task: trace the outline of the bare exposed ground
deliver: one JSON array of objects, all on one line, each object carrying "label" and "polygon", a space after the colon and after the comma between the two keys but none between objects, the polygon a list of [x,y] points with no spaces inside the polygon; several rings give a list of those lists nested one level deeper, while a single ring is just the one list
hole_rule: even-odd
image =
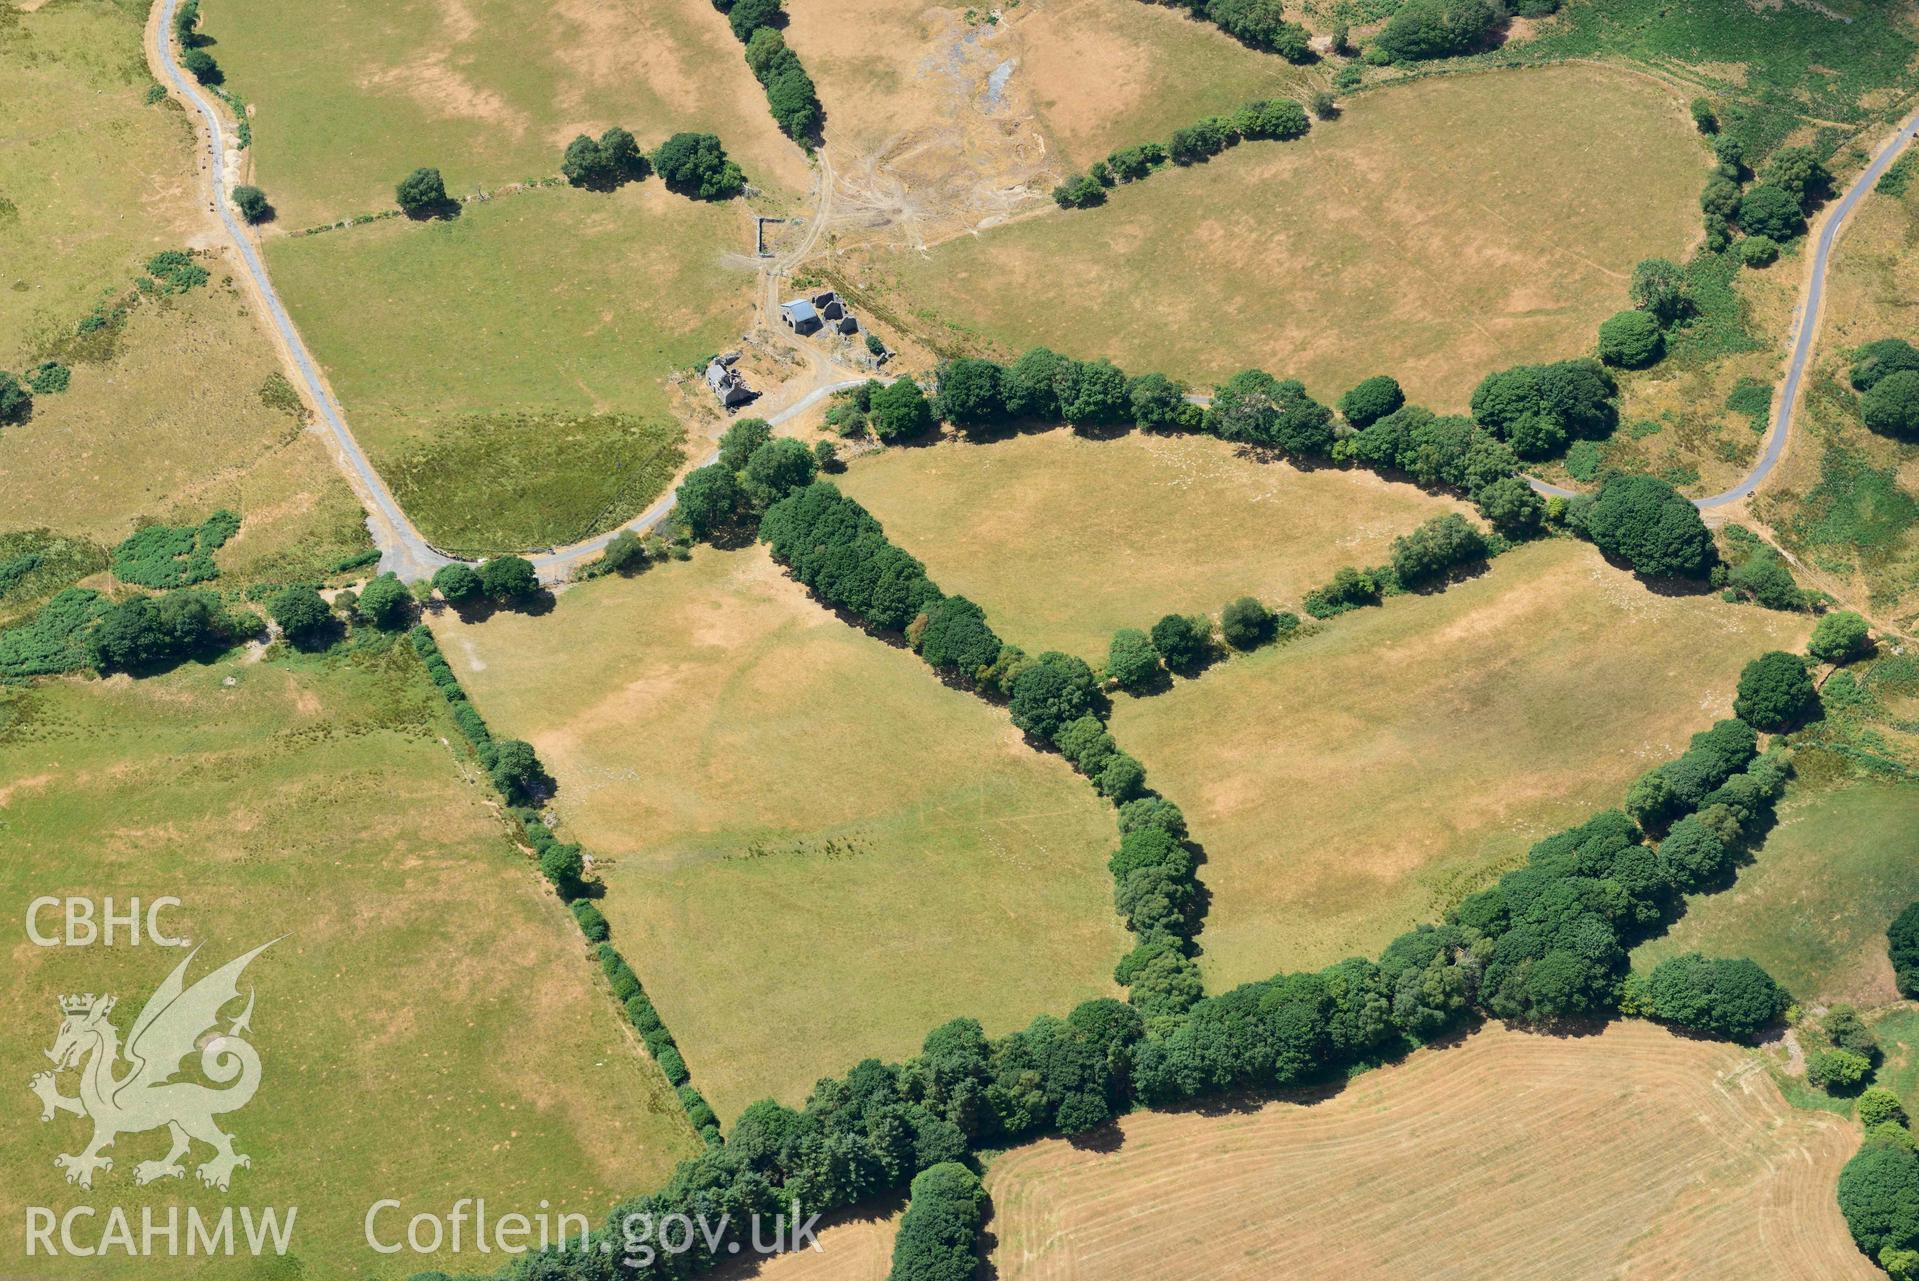
[{"label": "bare exposed ground", "polygon": [[787,37],[817,80],[838,171],[835,231],[844,238],[896,240],[919,248],[965,230],[995,224],[1019,209],[1032,206],[1059,177],[1034,114],[1020,65],[1021,43],[1009,25],[969,24],[952,8],[902,6],[890,0],[801,0],[795,6]]},{"label": "bare exposed ground", "polygon": [[1839,1168],[1857,1147],[1856,1132],[1833,1116],[1792,1110],[1750,1054],[1733,1047],[1684,1040],[1645,1024],[1622,1022],[1591,1038],[1552,1038],[1488,1027],[1457,1046],[1429,1051],[1361,1078],[1333,1098],[1314,1103],[1279,1102],[1239,1115],[1143,1114],[1122,1121],[1123,1147],[1106,1153],[1052,1139],[1005,1155],[988,1171],[997,1274],[1003,1281],[1364,1278],[1601,1280],[1847,1281],[1880,1275],[1853,1247],[1831,1191]]}]

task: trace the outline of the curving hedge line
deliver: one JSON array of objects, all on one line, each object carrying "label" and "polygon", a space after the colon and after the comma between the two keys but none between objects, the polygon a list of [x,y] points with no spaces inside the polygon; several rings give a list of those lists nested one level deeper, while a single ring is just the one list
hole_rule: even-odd
[{"label": "curving hedge line", "polygon": [[428,627],[421,623],[410,631],[411,645],[449,706],[456,723],[534,849],[542,873],[571,912],[587,940],[597,945],[596,956],[617,1002],[673,1088],[685,1114],[710,1147],[722,1143],[716,1113],[690,1082],[690,1073],[683,1056],[633,970],[609,940],[610,928],[601,912],[585,894],[583,852],[578,844],[560,842],[527,802],[551,784],[529,745],[520,740],[496,739],[469,700]]},{"label": "curving hedge line", "polygon": [[[538,1260],[542,1278],[599,1278],[624,1254],[621,1276],[691,1278],[750,1246],[747,1222],[754,1214],[824,1213],[913,1184],[926,1231],[915,1231],[907,1262],[926,1268],[957,1267],[972,1183],[946,1166],[1043,1134],[1087,1132],[1132,1109],[1330,1080],[1402,1054],[1486,1014],[1536,1026],[1573,1024],[1627,1010],[1707,1034],[1743,1033],[1775,1012],[1783,996],[1755,965],[1682,958],[1643,983],[1626,977],[1626,949],[1684,911],[1684,893],[1713,887],[1713,868],[1763,832],[1790,768],[1789,753],[1779,747],[1745,761],[1687,815],[1720,850],[1714,859],[1669,856],[1678,828],[1656,844],[1622,811],[1611,810],[1534,845],[1526,865],[1461,903],[1444,921],[1403,934],[1376,961],[1355,957],[1313,973],[1281,974],[1162,1013],[1107,998],[1085,1002],[1063,1018],[1043,1014],[1024,1030],[989,1040],[975,1020],[956,1019],[929,1032],[919,1055],[900,1064],[868,1059],[842,1076],[821,1080],[801,1110],[762,1100],[744,1110],[726,1144],[680,1164],[661,1189],[620,1202],[592,1243]],[[697,1235],[682,1252],[640,1251],[631,1230],[676,1215],[703,1216],[713,1236]]]}]

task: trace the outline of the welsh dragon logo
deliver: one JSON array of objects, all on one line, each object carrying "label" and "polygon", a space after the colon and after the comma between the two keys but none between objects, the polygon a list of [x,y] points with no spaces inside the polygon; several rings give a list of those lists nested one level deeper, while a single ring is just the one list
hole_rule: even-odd
[{"label": "welsh dragon logo", "polygon": [[[272,945],[269,941],[187,986],[184,976],[198,949],[180,962],[143,1007],[128,1034],[124,1051],[109,1016],[115,1004],[114,996],[67,996],[59,1001],[63,1019],[54,1046],[45,1053],[56,1067],[33,1077],[29,1086],[42,1102],[43,1123],[64,1111],[93,1121],[93,1137],[81,1153],[54,1157],[69,1182],[91,1189],[95,1171],[112,1170],[113,1160],[101,1154],[121,1136],[166,1127],[172,1146],[162,1159],[140,1161],[133,1170],[136,1184],[185,1176],[181,1161],[196,1140],[213,1148],[213,1156],[195,1169],[202,1184],[226,1191],[235,1168],[250,1166],[250,1158],[233,1150],[233,1137],[216,1126],[214,1117],[245,1107],[257,1090],[261,1073],[259,1055],[241,1034],[249,1031],[254,1001],[250,988],[244,1009],[220,1033],[220,1011],[239,998],[238,978],[250,962]],[[175,1078],[197,1048],[201,1072],[219,1088]],[[60,1095],[55,1075],[76,1069],[79,1073],[78,1097]]]}]

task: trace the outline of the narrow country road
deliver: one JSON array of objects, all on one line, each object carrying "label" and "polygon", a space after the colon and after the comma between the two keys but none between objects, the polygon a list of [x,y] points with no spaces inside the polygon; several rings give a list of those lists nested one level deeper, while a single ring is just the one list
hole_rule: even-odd
[{"label": "narrow country road", "polygon": [[[1774,413],[1759,460],[1744,478],[1727,491],[1694,500],[1694,505],[1705,511],[1740,501],[1754,493],[1771,475],[1784,454],[1806,371],[1816,346],[1830,261],[1839,234],[1855,207],[1919,132],[1919,112],[1912,114],[1839,199],[1828,208],[1815,241],[1804,299],[1796,312],[1797,324],[1792,352],[1783,382],[1775,394]],[[1550,496],[1571,497],[1580,492],[1528,477],[1528,482],[1537,492]]]},{"label": "narrow country road", "polygon": [[368,513],[368,527],[381,556],[380,569],[394,571],[409,580],[427,576],[450,559],[431,548],[410,521],[353,436],[273,286],[254,241],[239,224],[229,201],[226,182],[227,141],[219,112],[178,64],[170,38],[178,0],[157,0],[157,17],[149,34],[149,57],[202,122],[212,206],[244,263],[254,291],[265,308],[311,402],[316,406],[357,494]]}]

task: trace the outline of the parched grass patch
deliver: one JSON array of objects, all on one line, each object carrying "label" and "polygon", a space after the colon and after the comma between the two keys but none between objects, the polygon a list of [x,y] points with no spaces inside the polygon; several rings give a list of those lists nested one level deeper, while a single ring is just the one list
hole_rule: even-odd
[{"label": "parched grass patch", "polygon": [[522,413],[466,416],[448,421],[427,437],[410,445],[390,466],[395,495],[412,518],[428,528],[462,528],[464,541],[441,548],[458,554],[482,555],[574,541],[615,523],[615,517],[641,509],[664,490],[684,460],[684,429],[670,420],[654,420],[626,414]]},{"label": "parched grass patch", "polygon": [[[133,1165],[166,1149],[164,1133],[123,1134],[91,1196],[128,1209],[188,1204],[214,1216],[227,1204],[299,1206],[289,1276],[384,1276],[391,1263],[365,1246],[363,1221],[374,1200],[397,1196],[413,1210],[482,1194],[500,1211],[551,1204],[598,1219],[616,1196],[653,1183],[699,1146],[664,1080],[626,1032],[572,921],[486,805],[487,788],[441,740],[458,736],[409,651],[397,646],[343,658],[188,666],[162,678],[57,683],[0,693],[0,904],[17,930],[33,897],[181,898],[161,922],[202,947],[192,975],[284,934],[246,973],[257,994],[250,1039],[264,1063],[258,1095],[222,1122],[252,1161],[227,1194],[202,1188],[193,1176],[136,1187]],[[0,1067],[21,1086],[48,1062],[63,992],[114,992],[121,1032],[183,953],[147,947],[38,948],[19,940],[1,1010],[11,1031],[0,1049]],[[0,1210],[19,1223],[27,1205],[67,1206],[90,1198],[65,1184],[51,1157],[85,1143],[86,1123],[68,1116],[40,1128],[22,1090],[24,1128],[6,1151]],[[258,1278],[255,1260],[157,1257],[140,1265],[155,1277]],[[36,1276],[99,1276],[97,1258],[35,1261]],[[409,1257],[407,1268],[465,1268],[472,1254]]]},{"label": "parched grass patch", "polygon": [[1149,626],[1165,613],[1217,612],[1229,600],[1251,593],[1272,607],[1299,611],[1301,598],[1341,566],[1383,563],[1393,538],[1460,504],[1366,472],[1329,469],[1303,472],[1284,462],[1259,462],[1210,437],[1133,434],[1110,440],[1087,439],[1064,429],[975,444],[950,439],[932,447],[888,450],[856,460],[835,483],[874,512],[898,543],[922,559],[945,591],[969,596],[986,609],[996,631],[1033,654],[1052,648],[1100,660],[1116,628]]},{"label": "parched grass patch", "polygon": [[1857,1149],[1856,1130],[1835,1117],[1793,1110],[1745,1050],[1685,1039],[1644,1023],[1615,1023],[1597,1035],[1565,1039],[1491,1027],[1357,1078],[1331,1097],[1286,1099],[1241,1112],[1142,1113],[1119,1122],[1124,1143],[1079,1146],[1052,1139],[1002,1155],[990,1167],[995,1268],[1004,1281],[1113,1281],[1146,1275],[1171,1281],[1246,1281],[1268,1277],[1496,1277],[1525,1281],[1652,1275],[1740,1281],[1812,1277],[1865,1281],[1884,1275],[1854,1248],[1831,1190],[1840,1168]]},{"label": "parched grass patch", "polygon": [[1182,807],[1208,858],[1198,874],[1211,893],[1201,963],[1213,988],[1379,951],[1394,935],[1439,915],[1550,833],[1619,803],[1637,774],[1684,749],[1688,736],[1728,714],[1742,664],[1769,648],[1799,649],[1811,625],[1801,617],[1652,592],[1580,542],[1554,541],[1519,547],[1439,596],[1403,597],[1340,618],[1311,636],[1231,660],[1159,697],[1120,700],[1112,720],[1114,736],[1145,764],[1156,786]]},{"label": "parched grass patch", "polygon": [[1809,788],[1789,794],[1778,824],[1728,890],[1690,902],[1685,916],[1664,936],[1642,945],[1634,954],[1635,967],[1644,970],[1670,956],[1689,951],[1753,958],[1803,1003],[1847,1002],[1869,1008],[1898,1000],[1885,942],[1888,924],[1919,892],[1919,791],[1910,782],[1856,781]]},{"label": "parched grass patch", "polygon": [[679,129],[715,132],[757,185],[783,193],[803,190],[809,181],[803,152],[780,134],[723,15],[703,0],[608,6],[576,1],[494,0],[477,8],[419,0],[384,3],[356,0],[332,4],[292,26],[271,0],[238,0],[205,8],[201,29],[216,38],[219,63],[254,106],[252,147],[260,178],[286,226],[295,228],[393,206],[395,183],[419,165],[440,167],[452,195],[558,173],[562,150],[573,136],[620,123],[648,149]]},{"label": "parched grass patch", "polygon": [[612,577],[564,592],[549,617],[502,614],[473,627],[436,619],[441,647],[495,733],[527,738],[560,784],[555,804],[567,839],[583,843],[608,889],[599,905],[713,1106],[728,1120],[762,1095],[799,1105],[816,1079],[872,1055],[897,1058],[916,1051],[927,1030],[954,1016],[975,1015],[994,1033],[1113,990],[1110,971],[1128,945],[1112,908],[1105,856],[1116,840],[1111,810],[1059,758],[1029,749],[1002,712],[938,682],[915,656],[856,630],[813,601],[759,550],[708,551],[628,579]]},{"label": "parched grass patch", "polygon": [[893,295],[895,309],[921,315],[935,344],[1016,350],[1034,342],[1205,383],[1252,365],[1300,378],[1324,399],[1379,371],[1398,376],[1412,398],[1445,410],[1461,408],[1480,376],[1510,364],[1561,358],[1589,350],[1598,322],[1624,305],[1631,266],[1647,255],[1681,257],[1698,235],[1696,197],[1708,163],[1677,96],[1647,77],[1587,65],[1431,79],[1364,95],[1297,143],[1245,143],[1208,163],[1117,189],[1101,209],[1047,214],[941,245],[930,254],[868,259],[863,288]]},{"label": "parched grass patch", "polygon": [[[397,218],[329,235],[275,240],[267,253],[276,282],[365,446],[425,535],[438,546],[486,550],[551,545],[616,525],[656,498],[672,471],[663,465],[668,413],[663,380],[733,341],[751,317],[750,273],[721,261],[744,235],[737,210],[684,200],[649,182],[606,194],[551,188],[469,207],[452,222],[421,226]],[[566,420],[564,439],[529,424]]]}]

